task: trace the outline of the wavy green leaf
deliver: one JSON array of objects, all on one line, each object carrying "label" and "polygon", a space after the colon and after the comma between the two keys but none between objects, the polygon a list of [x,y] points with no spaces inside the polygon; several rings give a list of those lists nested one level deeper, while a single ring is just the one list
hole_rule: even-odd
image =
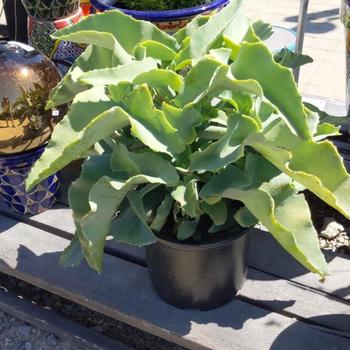
[{"label": "wavy green leaf", "polygon": [[185,240],[193,236],[196,230],[198,225],[198,221],[196,220],[184,220],[179,224],[177,232],[177,239],[181,241]]},{"label": "wavy green leaf", "polygon": [[301,54],[297,54],[284,47],[281,51],[274,55],[274,60],[278,63],[285,67],[289,68],[294,69],[306,64],[314,62],[312,58],[306,55]]},{"label": "wavy green leaf", "polygon": [[[107,174],[112,175],[110,167],[110,154],[103,154],[105,155],[91,157],[86,160],[83,165],[81,174],[79,178],[71,184],[68,194],[70,207],[73,212],[73,216],[76,227],[76,238],[78,238],[81,245],[84,256],[90,266],[96,270],[100,270],[102,263],[105,237],[103,234],[99,239],[97,245],[92,246],[84,236],[81,231],[81,227],[80,223],[82,218],[90,211],[89,194],[92,187],[98,179]],[[63,262],[67,263],[75,257],[66,257]]]},{"label": "wavy green leaf", "polygon": [[160,206],[159,206],[157,210],[156,215],[150,226],[151,229],[157,232],[160,232],[164,226],[173,207],[174,202],[170,195],[166,195]]},{"label": "wavy green leaf", "polygon": [[220,201],[212,205],[209,204],[205,202],[201,203],[201,207],[204,211],[207,215],[208,214],[211,219],[215,225],[222,225],[227,221],[228,213],[227,204],[224,200],[220,200]]},{"label": "wavy green leaf", "polygon": [[[228,166],[222,173],[211,180],[202,188],[200,195],[206,200],[211,197],[218,198],[226,198],[241,201],[247,208],[268,230],[281,245],[297,260],[308,269],[319,274],[323,278],[328,272],[328,267],[320,251],[316,237],[316,233],[313,228],[309,212],[305,210],[305,204],[301,202],[300,196],[296,195],[294,187],[288,184],[282,184],[277,181],[261,188],[250,188],[248,177],[240,170],[233,166]],[[290,216],[291,211],[299,220],[288,221],[287,212]],[[274,199],[269,192],[269,191],[274,192]]]},{"label": "wavy green leaf", "polygon": [[198,171],[210,171],[215,172],[236,161],[244,156],[244,147],[243,140],[250,134],[258,132],[259,128],[255,121],[250,117],[244,116],[234,113],[229,116],[226,134],[220,139],[210,144],[206,149],[192,153],[190,157],[190,169]]},{"label": "wavy green leaf", "polygon": [[51,91],[48,102],[46,107],[47,109],[55,107],[72,101],[77,94],[88,89],[90,87],[82,84],[78,81],[79,77],[85,72],[95,69],[110,68],[113,66],[112,57],[113,59],[113,52],[107,49],[91,45],[89,45],[85,51],[78,57],[70,69],[57,86]]},{"label": "wavy green leaf", "polygon": [[28,190],[49,176],[61,169],[72,161],[79,158],[92,146],[98,141],[110,135],[111,131],[121,128],[129,124],[128,114],[122,108],[114,106],[114,102],[110,100],[105,93],[103,88],[95,87],[89,90],[79,93],[75,98],[69,112],[55,128],[51,138],[43,154],[35,164],[28,176],[26,184]]},{"label": "wavy green leaf", "polygon": [[198,212],[198,201],[197,180],[193,179],[187,183],[180,183],[171,193],[171,195],[176,202],[178,202],[184,213],[191,217],[196,217]]},{"label": "wavy green leaf", "polygon": [[206,23],[210,18],[210,16],[204,15],[205,16],[201,15],[197,16],[183,28],[177,31],[173,36],[178,42],[180,46],[184,40],[188,37],[192,36],[193,33],[200,27]]},{"label": "wavy green leaf", "polygon": [[136,200],[135,198],[132,199],[128,198],[129,202],[128,207],[123,208],[116,218],[113,220],[110,231],[115,241],[130,244],[136,246],[142,246],[154,243],[156,239],[152,231],[149,227],[145,220],[144,216],[144,210],[142,201],[140,199]]},{"label": "wavy green leaf", "polygon": [[136,77],[142,73],[147,72],[152,69],[157,68],[157,61],[152,58],[146,58],[141,61],[133,61],[129,63],[112,68],[98,69],[89,70],[81,75],[78,81],[86,84],[95,85],[109,85],[111,84],[116,85],[120,82],[127,82],[131,83]]},{"label": "wavy green leaf", "polygon": [[[306,140],[311,140],[311,135],[307,121],[307,115],[291,71],[275,62],[270,51],[264,43],[260,42],[258,43],[243,43],[236,60],[231,66],[232,71],[235,77],[239,79],[253,79],[259,82],[264,91],[264,95],[281,111],[288,121],[299,135]],[[278,86],[275,85],[278,81]]]},{"label": "wavy green leaf", "polygon": [[[148,153],[143,153],[137,154],[130,152],[122,145],[117,145],[113,153],[119,155],[125,153],[122,158],[114,157],[111,161],[112,168],[107,172],[92,185],[89,193],[88,202],[89,208],[87,209],[85,204],[83,216],[79,216],[79,224],[81,233],[85,239],[89,242],[89,247],[94,250],[93,256],[100,258],[94,260],[90,255],[91,265],[100,272],[102,266],[102,253],[103,245],[99,244],[100,241],[104,241],[107,235],[111,233],[111,224],[118,209],[130,191],[137,185],[146,183],[159,184],[165,184],[168,186],[175,186],[178,181],[178,176],[176,170],[171,165],[156,154]],[[138,212],[139,208],[136,203],[130,202],[131,197],[127,197],[133,210],[138,217],[139,225],[142,224],[142,213]],[[120,240],[123,233],[113,232]],[[131,161],[135,163],[132,169],[132,173],[129,173]],[[145,239],[145,226],[143,230],[143,236],[139,238]],[[137,232],[134,232],[133,239],[137,239]],[[134,171],[135,169],[139,170],[135,175]],[[149,233],[147,237],[151,237]]]},{"label": "wavy green leaf", "polygon": [[126,15],[119,11],[107,11],[101,14],[91,15],[86,17],[75,25],[67,27],[55,33],[53,37],[57,39],[89,44],[94,44],[98,46],[103,46],[114,50],[114,41],[118,40],[121,50],[126,52],[132,55],[135,46],[147,40],[152,40],[163,44],[176,51],[178,47],[176,39],[165,33],[149,22],[136,20],[131,17]]},{"label": "wavy green leaf", "polygon": [[141,85],[133,91],[125,101],[125,103],[131,116],[130,121],[132,128],[132,133],[143,143],[152,149],[152,151],[166,153],[172,155],[180,154],[185,148],[181,137],[176,129],[172,127],[165,117],[163,112],[155,108],[150,91],[146,85]]},{"label": "wavy green leaf", "polygon": [[198,201],[199,199],[197,185],[197,180],[193,179],[186,184],[184,195],[185,204],[184,204],[183,208],[186,213],[189,217],[195,218],[198,214]]},{"label": "wavy green leaf", "polygon": [[324,111],[321,111],[319,108],[312,104],[307,102],[304,102],[305,107],[319,115],[320,123],[329,123],[335,125],[335,126],[339,126],[348,122],[348,117],[346,116],[339,116],[331,115]]},{"label": "wavy green leaf", "polygon": [[261,20],[257,20],[252,23],[252,27],[255,33],[261,40],[265,40],[269,38],[273,33],[273,28],[271,24],[263,21]]},{"label": "wavy green leaf", "polygon": [[84,257],[79,239],[78,239],[77,235],[76,235],[65,249],[60,257],[60,261],[59,259],[60,264],[64,267],[72,267],[76,266],[81,262]]},{"label": "wavy green leaf", "polygon": [[246,80],[237,80],[232,77],[229,71],[229,66],[224,64],[210,56],[206,56],[196,64],[185,77],[185,83],[183,91],[179,94],[175,100],[175,104],[180,107],[187,105],[192,105],[201,101],[205,97],[217,95],[226,90],[234,91],[261,96],[262,92],[260,85],[255,81],[250,79]]},{"label": "wavy green leaf", "polygon": [[273,142],[269,141],[261,134],[252,135],[246,139],[246,144],[252,147],[260,153],[274,165],[289,176],[306,187],[324,201],[350,219],[350,202],[348,194],[350,190],[350,178],[334,145],[330,141],[325,141],[317,143],[313,141],[295,140],[291,141],[292,137],[285,136],[288,131],[285,127],[284,131],[274,137]]},{"label": "wavy green leaf", "polygon": [[146,57],[150,57],[164,61],[172,61],[175,57],[177,53],[177,52],[165,45],[161,43],[151,40],[146,40],[142,42],[134,49],[136,50],[140,50],[140,48],[144,48],[144,54]]},{"label": "wavy green leaf", "polygon": [[139,84],[137,85],[146,84],[151,87],[156,88],[169,88],[169,87],[173,90],[177,92],[182,91],[184,83],[183,77],[170,70],[158,69],[150,70],[148,72],[142,73],[133,80],[133,84]]},{"label": "wavy green leaf", "polygon": [[207,22],[200,26],[192,33],[190,41],[188,45],[180,51],[178,55],[175,60],[178,65],[185,61],[189,59],[200,59],[211,47],[211,46],[226,27],[238,17],[238,11],[241,5],[242,1],[240,0],[233,0],[227,6],[214,16],[210,17],[210,18]]},{"label": "wavy green leaf", "polygon": [[188,145],[192,143],[196,138],[196,133],[195,128],[201,124],[202,120],[202,116],[200,112],[195,108],[181,109],[173,106],[163,101],[162,108],[163,112],[166,118],[173,128],[177,129],[184,143]]}]

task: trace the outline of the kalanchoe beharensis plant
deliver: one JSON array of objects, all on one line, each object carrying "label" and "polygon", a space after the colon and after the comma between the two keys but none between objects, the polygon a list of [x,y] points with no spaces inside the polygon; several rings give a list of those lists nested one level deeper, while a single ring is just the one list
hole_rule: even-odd
[{"label": "kalanchoe beharensis plant", "polygon": [[[76,25],[57,32],[54,37],[90,45],[52,93],[49,108],[72,101],[69,113],[55,129],[50,143],[28,177],[28,189],[75,159],[86,157],[81,176],[70,188],[69,199],[76,227],[76,236],[61,258],[64,265],[74,265],[84,257],[93,269],[101,271],[104,245],[107,237],[111,236],[117,241],[141,246],[156,242],[156,236],[168,234],[179,240],[199,239],[204,225],[213,239],[218,232],[262,223],[284,249],[308,269],[324,277],[329,271],[318,245],[317,235],[312,223],[308,206],[301,191],[306,188],[344,215],[350,218],[350,179],[335,148],[325,137],[338,134],[338,128],[324,121],[325,115],[320,116],[304,106],[290,70],[277,62],[262,40],[270,34],[271,28],[262,22],[251,23],[239,12],[239,1],[232,2],[214,17],[199,17],[172,37],[160,31],[150,23],[135,20],[117,11],[113,11],[88,17]],[[278,58],[278,62],[288,63],[288,56]]]}]

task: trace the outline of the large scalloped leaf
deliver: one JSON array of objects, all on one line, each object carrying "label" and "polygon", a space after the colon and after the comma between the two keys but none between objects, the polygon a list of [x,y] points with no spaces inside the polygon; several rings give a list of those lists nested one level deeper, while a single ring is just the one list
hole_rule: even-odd
[{"label": "large scalloped leaf", "polygon": [[85,72],[95,69],[109,68],[113,67],[113,52],[107,49],[91,45],[89,45],[85,51],[78,57],[70,69],[57,86],[51,91],[47,105],[48,109],[64,104],[73,100],[74,97],[79,93],[89,88],[89,86],[82,84],[78,81],[79,77]]},{"label": "large scalloped leaf", "polygon": [[197,180],[193,179],[187,183],[180,183],[171,193],[171,195],[175,201],[177,201],[185,213],[189,216],[194,218],[197,214],[198,210],[198,199]]},{"label": "large scalloped leaf", "polygon": [[55,33],[53,36],[58,39],[96,45],[106,47],[113,51],[116,39],[122,51],[132,54],[135,46],[147,40],[152,40],[163,44],[176,51],[178,47],[176,39],[165,33],[149,22],[136,20],[129,16],[117,10],[113,10],[98,14],[88,16],[73,26],[67,27]]},{"label": "large scalloped leaf", "polygon": [[146,40],[138,44],[135,48],[136,52],[141,49],[143,52],[145,56],[150,57],[164,61],[172,61],[176,55],[176,51],[161,43],[153,40]]},{"label": "large scalloped leaf", "polygon": [[156,214],[150,226],[151,229],[157,232],[161,231],[167,220],[172,208],[173,208],[173,202],[174,202],[171,196],[167,194],[161,204],[157,209]]},{"label": "large scalloped leaf", "polygon": [[215,42],[218,37],[229,24],[236,20],[234,18],[239,18],[238,11],[241,5],[242,0],[231,0],[230,4],[228,5],[218,13],[210,18],[207,22],[200,26],[192,33],[190,41],[179,53],[175,60],[179,64],[189,59],[199,59],[210,49],[211,45]]},{"label": "large scalloped leaf", "polygon": [[74,42],[76,43],[90,45],[98,46],[112,51],[113,55],[113,62],[116,64],[123,64],[128,63],[132,61],[132,57],[123,47],[119,42],[114,35],[108,32],[102,32],[95,30],[90,29],[78,31],[78,25],[83,22],[79,22],[79,23],[73,26],[67,27],[53,34],[52,37],[56,39]]},{"label": "large scalloped leaf", "polygon": [[253,79],[259,82],[263,89],[265,95],[283,114],[298,134],[303,138],[307,140],[311,140],[311,134],[308,126],[307,115],[291,71],[275,62],[270,51],[264,43],[259,42],[257,43],[242,43],[237,58],[231,66],[232,71],[235,77],[239,79]]},{"label": "large scalloped leaf", "polygon": [[142,73],[147,72],[152,69],[157,68],[157,61],[152,58],[145,58],[144,60],[138,61],[133,61],[129,63],[115,67],[111,68],[97,69],[90,70],[84,73],[79,77],[78,81],[86,84],[95,85],[108,85],[110,84],[117,85],[118,83],[123,81],[131,83],[138,75]]},{"label": "large scalloped leaf", "polygon": [[181,137],[176,129],[172,127],[165,117],[163,112],[155,108],[150,91],[146,85],[141,85],[132,92],[125,101],[125,103],[131,116],[130,121],[132,128],[132,133],[143,143],[156,152],[161,152],[173,155],[179,154],[184,151],[184,144]]},{"label": "large scalloped leaf", "polygon": [[282,171],[306,187],[324,201],[350,219],[350,178],[334,145],[330,141],[325,141],[317,143],[313,141],[294,140],[291,143],[291,138],[284,139],[279,136],[272,142],[268,141],[262,134],[256,134],[248,137],[245,142],[247,145],[251,146]]},{"label": "large scalloped leaf", "polygon": [[[92,187],[99,178],[107,174],[111,175],[112,173],[110,167],[110,155],[106,154],[104,155],[91,157],[85,161],[79,178],[71,184],[68,194],[69,198],[69,205],[73,212],[73,216],[76,227],[76,239],[79,239],[82,249],[83,254],[89,265],[96,270],[99,270],[99,264],[95,262],[99,260],[102,264],[104,240],[105,242],[105,236],[101,236],[97,246],[90,246],[90,250],[88,240],[82,235],[80,223],[82,217],[90,210],[89,199],[89,194]],[[77,259],[71,255],[75,252],[71,246],[65,253],[66,253],[62,262],[68,264]]]},{"label": "large scalloped leaf", "polygon": [[262,96],[262,90],[259,84],[255,81],[251,79],[243,80],[237,80],[233,78],[229,71],[229,66],[221,62],[209,55],[207,55],[200,60],[190,71],[185,78],[184,90],[176,97],[175,102],[176,105],[182,107],[186,105],[192,105],[198,103],[204,98],[210,96],[217,95],[226,90],[235,91],[242,93]]},{"label": "large scalloped leaf", "polygon": [[124,206],[119,214],[112,222],[110,231],[115,241],[133,245],[136,246],[142,246],[154,243],[156,242],[156,238],[145,220],[145,211],[142,199],[136,192],[130,192],[127,197],[128,205]]},{"label": "large scalloped leaf", "polygon": [[[122,145],[117,145],[114,151],[115,155],[111,160],[111,155],[107,154],[97,157],[91,157],[85,164],[80,178],[72,184],[69,193],[69,200],[83,247],[84,255],[91,266],[99,272],[102,267],[103,247],[106,236],[112,232],[110,231],[112,220],[118,208],[125,198],[129,191],[133,189],[135,185],[145,183],[165,184],[168,186],[175,186],[178,181],[178,176],[176,170],[171,165],[156,154],[148,153],[135,154],[130,152]],[[132,161],[133,166],[129,167]]]},{"label": "large scalloped leaf", "polygon": [[236,161],[244,155],[244,146],[243,141],[249,134],[259,132],[259,127],[255,121],[255,120],[250,117],[232,113],[228,119],[228,124],[226,134],[219,140],[210,144],[206,149],[192,153],[190,157],[190,169],[200,171],[210,171],[215,172]]},{"label": "large scalloped leaf", "polygon": [[[230,165],[219,175],[210,180],[201,190],[200,195],[207,201],[210,197],[219,198],[226,198],[241,201],[247,208],[269,231],[275,238],[291,255],[303,265],[310,270],[317,273],[323,278],[328,273],[328,268],[319,248],[315,230],[313,228],[309,212],[307,210],[307,205],[303,198],[296,195],[296,190],[288,183],[272,182],[261,188],[250,188],[248,178],[242,171],[235,167]],[[288,216],[291,212],[298,218],[297,222],[288,220]],[[274,198],[271,196],[270,191],[274,191]]]},{"label": "large scalloped leaf", "polygon": [[133,84],[139,84],[137,85],[146,84],[153,88],[160,89],[163,93],[163,89],[171,88],[171,89],[177,92],[182,91],[184,83],[183,77],[170,70],[160,69],[154,69],[147,72],[142,73],[134,79]]},{"label": "large scalloped leaf", "polygon": [[163,112],[166,118],[171,125],[176,129],[177,129],[184,143],[189,145],[195,140],[196,136],[195,127],[200,125],[202,121],[202,115],[198,110],[194,108],[190,108],[184,109],[178,108],[164,102],[163,101],[162,108]]},{"label": "large scalloped leaf", "polygon": [[129,124],[128,114],[122,108],[116,107],[114,102],[110,100],[105,93],[103,88],[95,87],[89,90],[79,93],[75,98],[69,112],[55,128],[51,138],[43,154],[35,164],[28,176],[26,186],[29,189],[68,164],[73,160],[80,158],[86,151],[98,141],[111,134],[111,131],[121,128]]},{"label": "large scalloped leaf", "polygon": [[210,16],[206,15],[201,15],[197,16],[183,28],[177,31],[173,36],[178,42],[181,45],[184,39],[191,36],[197,29],[206,23],[210,18]]}]

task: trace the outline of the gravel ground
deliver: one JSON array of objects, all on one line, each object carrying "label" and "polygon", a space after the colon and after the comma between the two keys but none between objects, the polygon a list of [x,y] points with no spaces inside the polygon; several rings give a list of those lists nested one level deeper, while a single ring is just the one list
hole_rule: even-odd
[{"label": "gravel ground", "polygon": [[311,213],[312,219],[319,236],[320,247],[324,250],[330,250],[337,253],[337,254],[350,255],[350,221],[335,210],[320,200],[314,195],[306,191],[305,195],[311,209]]},{"label": "gravel ground", "polygon": [[[58,296],[4,274],[0,273],[0,288],[4,288],[10,292],[46,309],[49,309],[62,316],[70,320],[74,321],[95,331],[115,339],[129,346],[138,350],[182,350],[184,348],[147,333],[93,311],[80,305],[71,302]],[[31,350],[50,349],[57,350],[76,349],[72,347],[63,348],[55,347],[38,347],[34,346]],[[25,349],[22,347],[2,348],[1,335],[0,333],[0,350],[9,349]],[[26,341],[22,336],[18,336],[19,345]],[[30,336],[30,341],[34,344],[35,338]],[[3,322],[0,317],[0,331]],[[47,346],[46,338],[41,338]],[[34,332],[40,332],[36,328]]]},{"label": "gravel ground", "polygon": [[15,318],[7,314],[0,311],[0,349],[3,350],[65,350],[84,350],[80,348],[74,347],[67,342],[59,339],[54,335],[33,327],[28,324],[18,320]]}]

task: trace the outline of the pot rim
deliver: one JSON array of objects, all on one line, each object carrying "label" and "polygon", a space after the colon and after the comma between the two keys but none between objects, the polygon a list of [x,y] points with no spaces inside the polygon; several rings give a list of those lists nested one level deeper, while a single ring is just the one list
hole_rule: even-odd
[{"label": "pot rim", "polygon": [[249,228],[241,228],[238,232],[234,233],[228,237],[224,239],[218,239],[213,242],[206,242],[197,244],[185,243],[181,243],[176,240],[171,238],[167,239],[156,237],[157,241],[156,243],[160,243],[175,249],[182,250],[200,250],[215,249],[220,247],[224,247],[231,244],[234,241],[240,238],[249,232]]},{"label": "pot rim", "polygon": [[46,143],[44,144],[39,146],[39,147],[22,152],[18,153],[10,154],[1,154],[0,152],[0,166],[6,165],[7,166],[16,165],[22,162],[27,162],[34,161],[39,158],[44,151],[47,145]]},{"label": "pot rim", "polygon": [[230,0],[214,0],[209,4],[192,7],[181,9],[174,10],[152,11],[148,11],[130,10],[122,8],[108,4],[109,0],[90,0],[91,4],[100,11],[111,10],[118,10],[122,12],[135,18],[144,20],[153,21],[164,21],[181,19],[195,16],[202,13],[211,11],[228,4]]}]

